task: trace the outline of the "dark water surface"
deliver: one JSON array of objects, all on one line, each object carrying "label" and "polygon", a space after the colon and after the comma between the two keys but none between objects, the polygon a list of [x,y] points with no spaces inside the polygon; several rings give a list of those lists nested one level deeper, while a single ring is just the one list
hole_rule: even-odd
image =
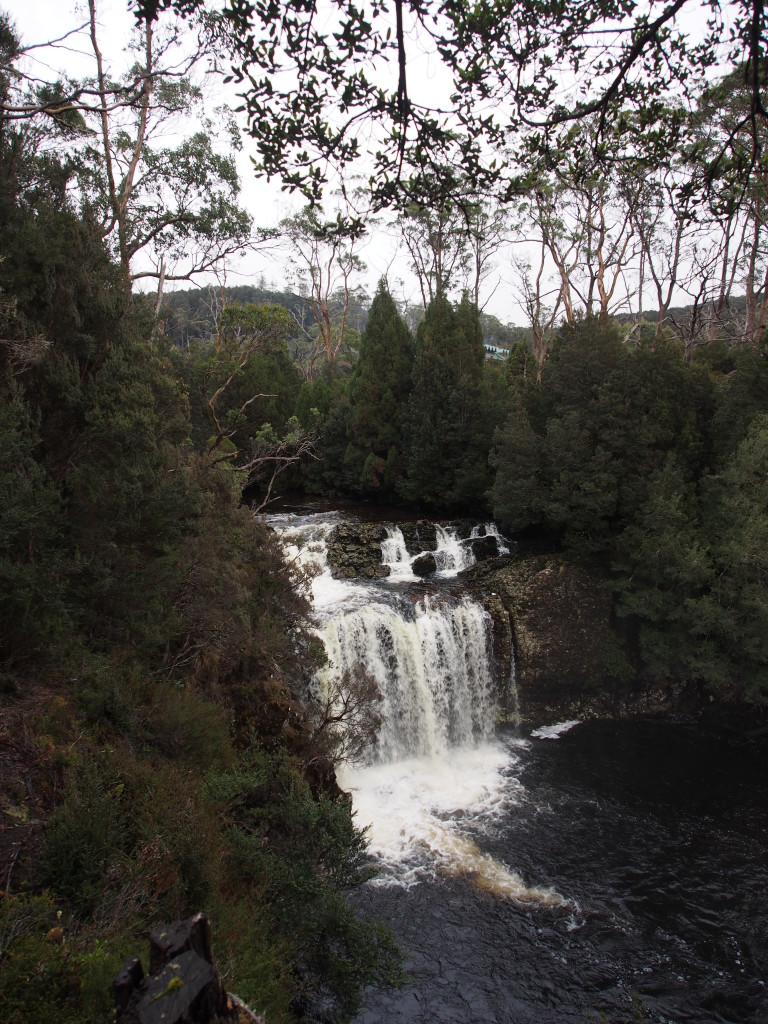
[{"label": "dark water surface", "polygon": [[550,1024],[597,1021],[601,1010],[610,1022],[632,1020],[634,993],[643,1001],[650,1022],[768,1024],[768,743],[765,738],[726,737],[689,722],[582,723],[556,740],[530,740],[528,747],[514,749],[520,762],[510,769],[525,788],[524,798],[489,829],[473,834],[478,846],[521,874],[528,885],[550,886],[567,899],[563,907],[520,905],[475,888],[467,878],[440,878],[407,888],[367,886],[354,896],[355,905],[388,921],[406,954],[412,980],[399,992],[371,993],[360,1024],[412,1022],[420,1024]]}]

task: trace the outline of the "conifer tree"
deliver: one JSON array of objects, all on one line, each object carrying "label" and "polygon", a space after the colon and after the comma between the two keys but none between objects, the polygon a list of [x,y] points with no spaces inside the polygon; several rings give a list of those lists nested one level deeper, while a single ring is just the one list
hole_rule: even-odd
[{"label": "conifer tree", "polygon": [[363,492],[391,495],[403,469],[403,412],[412,388],[414,345],[411,335],[382,279],[379,284],[360,343],[360,356],[350,384],[350,408],[347,427],[349,441],[345,461],[350,486]]},{"label": "conifer tree", "polygon": [[488,486],[487,463],[488,436],[482,412],[480,385],[484,356],[481,331],[476,307],[465,297],[456,311],[444,295],[438,295],[430,304],[418,329],[412,391],[408,407],[408,475],[398,489],[404,498],[438,509],[450,510],[467,509],[477,505]]}]

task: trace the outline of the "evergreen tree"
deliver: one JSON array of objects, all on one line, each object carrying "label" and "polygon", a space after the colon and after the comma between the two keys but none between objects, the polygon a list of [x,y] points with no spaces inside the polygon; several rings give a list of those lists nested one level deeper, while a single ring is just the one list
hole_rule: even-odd
[{"label": "evergreen tree", "polygon": [[443,295],[438,295],[430,304],[418,329],[413,377],[413,388],[407,411],[407,474],[398,487],[399,493],[409,501],[448,511],[473,508],[480,504],[490,481],[487,468],[488,426],[484,421],[480,392],[484,353],[477,311],[465,296],[457,311]]},{"label": "evergreen tree", "polygon": [[62,598],[61,564],[57,549],[63,518],[59,493],[35,457],[39,442],[34,420],[19,388],[12,381],[0,396],[0,662],[15,664],[40,657],[44,650],[66,626],[67,617]]},{"label": "evergreen tree", "polygon": [[622,531],[638,520],[653,492],[653,481],[664,468],[668,454],[674,453],[677,469],[686,485],[698,478],[707,462],[709,447],[705,427],[711,413],[712,394],[708,376],[701,368],[685,365],[679,343],[664,337],[651,344],[625,345],[619,325],[588,319],[561,329],[543,369],[539,388],[518,382],[513,389],[510,422],[498,435],[492,460],[498,471],[492,491],[495,515],[503,525],[520,529],[540,522],[578,556],[616,555],[622,547]]},{"label": "evergreen tree", "polygon": [[345,475],[351,487],[366,494],[392,495],[403,470],[403,414],[411,390],[414,355],[413,339],[382,279],[371,307],[366,326],[360,340],[360,355],[351,378],[349,394],[350,409],[347,424],[349,443],[345,457]]},{"label": "evergreen tree", "polygon": [[755,418],[724,471],[706,482],[702,494],[703,524],[713,563],[710,589],[694,605],[695,618],[691,632],[696,658],[696,674],[727,700],[744,699],[763,704],[768,702],[768,633],[766,626],[768,563],[768,414],[763,413]]}]

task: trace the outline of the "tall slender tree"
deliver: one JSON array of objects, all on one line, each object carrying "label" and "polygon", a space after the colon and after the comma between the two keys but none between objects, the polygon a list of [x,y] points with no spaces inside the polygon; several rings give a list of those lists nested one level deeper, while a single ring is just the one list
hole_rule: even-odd
[{"label": "tall slender tree", "polygon": [[403,415],[412,387],[414,344],[412,336],[387,288],[386,280],[381,279],[360,342],[359,359],[353,372],[349,394],[350,408],[347,429],[349,441],[345,462],[351,485],[368,493],[393,496],[395,486],[403,471]]},{"label": "tall slender tree", "polygon": [[488,485],[487,468],[488,437],[483,422],[480,390],[484,353],[477,310],[466,295],[456,311],[442,294],[430,303],[418,329],[412,391],[407,410],[407,476],[400,482],[399,491],[408,500],[438,509],[457,510],[478,505]]}]

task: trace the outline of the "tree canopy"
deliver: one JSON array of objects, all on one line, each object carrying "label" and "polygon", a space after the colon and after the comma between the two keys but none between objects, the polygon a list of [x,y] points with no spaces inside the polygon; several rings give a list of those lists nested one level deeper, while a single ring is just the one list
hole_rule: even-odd
[{"label": "tree canopy", "polygon": [[[531,156],[555,163],[571,147],[573,128],[586,117],[597,117],[596,136],[582,154],[584,164],[657,156],[680,140],[692,102],[712,67],[740,71],[749,100],[737,127],[709,157],[717,165],[729,156],[737,135],[749,138],[747,170],[762,167],[765,156],[760,134],[766,118],[765,14],[761,0],[651,2],[643,7],[618,0],[593,0],[574,6],[548,0],[450,0],[395,0],[393,6],[378,0],[359,6],[340,0],[283,5],[266,0],[227,0],[222,18],[234,50],[234,79],[242,86],[250,133],[257,146],[261,169],[315,200],[333,172],[346,167],[367,151],[376,202],[387,205],[404,192],[416,201],[460,165],[473,188],[509,194],[520,188]],[[204,0],[133,0],[138,19],[151,19],[167,7],[187,15],[204,7]],[[411,56],[427,52],[439,67],[440,87],[425,98],[414,75]]]}]

